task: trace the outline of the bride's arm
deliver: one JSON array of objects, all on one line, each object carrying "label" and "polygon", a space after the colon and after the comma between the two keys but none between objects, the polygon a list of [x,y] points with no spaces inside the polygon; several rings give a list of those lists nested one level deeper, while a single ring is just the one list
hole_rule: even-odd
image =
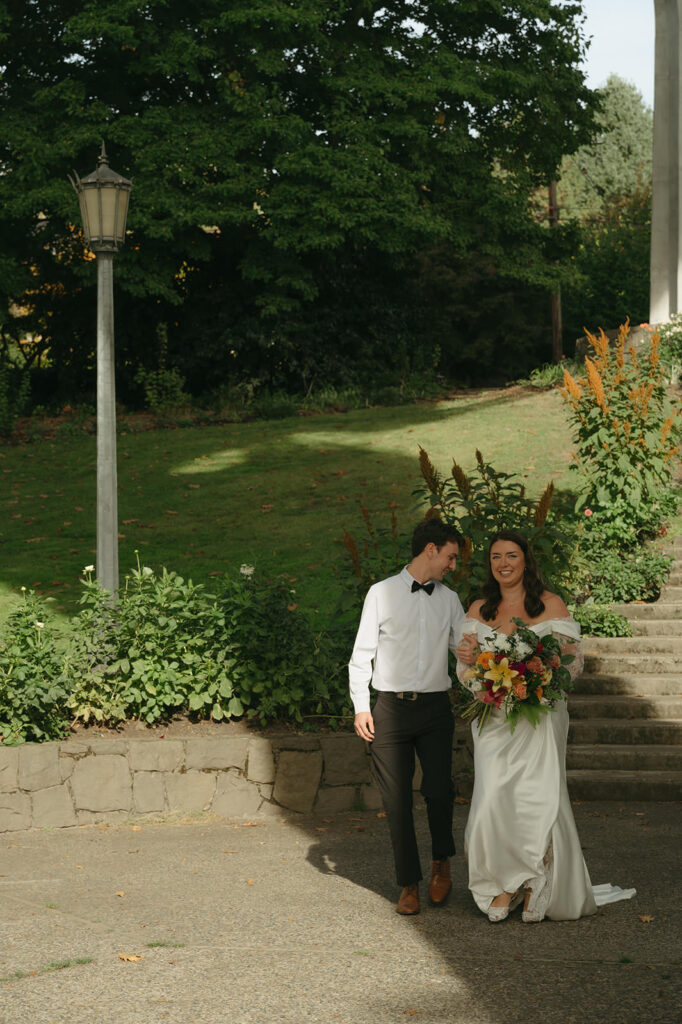
[{"label": "bride's arm", "polygon": [[551,635],[559,642],[561,649],[563,655],[573,655],[573,660],[564,666],[568,671],[572,682],[576,680],[582,673],[584,668],[584,660],[581,641],[579,637],[577,638],[570,637],[558,630],[554,630]]}]

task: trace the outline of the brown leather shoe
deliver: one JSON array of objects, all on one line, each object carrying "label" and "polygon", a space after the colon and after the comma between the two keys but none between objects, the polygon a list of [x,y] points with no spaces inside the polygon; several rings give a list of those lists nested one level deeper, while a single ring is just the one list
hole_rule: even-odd
[{"label": "brown leather shoe", "polygon": [[409,916],[418,914],[420,910],[419,893],[418,884],[414,883],[404,887],[396,907],[396,912],[402,915]]},{"label": "brown leather shoe", "polygon": [[452,887],[450,873],[450,868],[449,859],[443,860],[434,860],[432,863],[432,868],[428,891],[431,904],[435,906],[440,906],[445,903]]}]

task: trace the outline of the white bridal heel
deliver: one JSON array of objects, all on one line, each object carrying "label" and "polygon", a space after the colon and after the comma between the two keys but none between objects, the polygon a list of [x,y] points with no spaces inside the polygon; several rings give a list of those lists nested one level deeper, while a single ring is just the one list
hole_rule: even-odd
[{"label": "white bridal heel", "polygon": [[489,907],[487,914],[489,921],[496,923],[508,918],[510,912],[514,910],[519,904],[523,898],[523,892],[517,891],[511,898],[510,902],[507,906]]}]

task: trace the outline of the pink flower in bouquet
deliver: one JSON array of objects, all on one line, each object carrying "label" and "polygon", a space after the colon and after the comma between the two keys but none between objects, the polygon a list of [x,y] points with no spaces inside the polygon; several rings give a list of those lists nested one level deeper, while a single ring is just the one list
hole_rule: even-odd
[{"label": "pink flower in bouquet", "polygon": [[544,667],[542,662],[540,658],[535,655],[526,662],[526,667],[528,671],[534,674],[538,674],[542,672]]},{"label": "pink flower in bouquet", "polygon": [[515,695],[518,699],[522,700],[526,699],[527,695],[527,688],[525,682],[519,682],[514,684],[513,689]]},{"label": "pink flower in bouquet", "polygon": [[498,688],[496,693],[492,683],[485,682],[486,687],[490,687],[482,698],[482,703],[493,705],[499,709],[503,701],[507,694],[506,690],[502,688]]}]

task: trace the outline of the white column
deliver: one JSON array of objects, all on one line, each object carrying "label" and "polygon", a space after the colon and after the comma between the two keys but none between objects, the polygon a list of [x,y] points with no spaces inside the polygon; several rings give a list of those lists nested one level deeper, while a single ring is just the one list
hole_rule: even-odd
[{"label": "white column", "polygon": [[673,313],[678,312],[682,303],[682,267],[681,254],[682,230],[682,173],[680,143],[682,136],[682,107],[680,103],[680,45],[682,25],[682,0],[654,0],[656,27],[654,93],[653,104],[653,153],[651,209],[651,284],[649,318],[651,324],[667,323]]},{"label": "white column", "polygon": [[672,314],[678,312],[682,303],[682,265],[681,256],[682,226],[682,207],[680,201],[682,190],[682,173],[680,141],[682,137],[682,110],[680,102],[680,48],[682,24],[682,0],[654,0],[656,24],[654,114],[654,134],[652,180],[651,266],[650,323],[667,322]]},{"label": "white column", "polygon": [[113,252],[99,251],[97,255],[98,278],[97,333],[97,555],[96,568],[97,578],[101,585],[114,596],[119,586],[118,560],[117,467],[114,348]]}]

